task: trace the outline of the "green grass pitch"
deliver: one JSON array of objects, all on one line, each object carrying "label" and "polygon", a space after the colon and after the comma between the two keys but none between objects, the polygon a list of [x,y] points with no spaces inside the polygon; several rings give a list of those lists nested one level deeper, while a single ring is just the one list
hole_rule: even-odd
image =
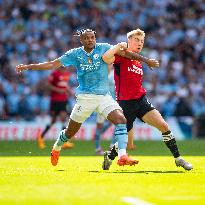
[{"label": "green grass pitch", "polygon": [[[195,141],[184,141],[178,142],[182,155],[194,165],[194,170],[190,171],[185,171],[181,168],[176,167],[172,158],[162,142],[136,142],[137,146],[137,150],[129,153],[139,159],[140,163],[136,166],[132,167],[121,167],[117,166],[115,161],[108,172],[101,169],[102,157],[97,157],[93,155],[93,143],[76,141],[75,146],[72,150],[63,150],[58,167],[51,167],[49,153],[52,142],[47,142],[47,148],[43,151],[36,149],[36,142],[0,142],[0,205],[36,205],[40,204],[51,205],[79,205],[120,205],[124,204],[141,205],[201,205],[205,204],[205,141]],[[104,147],[108,146],[108,142],[104,142]]]}]

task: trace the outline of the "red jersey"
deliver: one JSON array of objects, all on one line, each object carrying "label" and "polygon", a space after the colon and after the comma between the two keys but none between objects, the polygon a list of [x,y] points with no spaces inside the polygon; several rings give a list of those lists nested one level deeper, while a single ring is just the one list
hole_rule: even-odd
[{"label": "red jersey", "polygon": [[116,91],[116,99],[119,100],[125,100],[138,99],[146,94],[146,91],[142,86],[143,75],[142,64],[140,61],[127,59],[127,58],[116,55],[115,56],[115,60],[114,65],[115,71],[114,75]]},{"label": "red jersey", "polygon": [[[68,86],[68,81],[70,77],[70,72],[66,71],[63,72],[59,70],[54,70],[56,71],[53,71],[49,77],[49,82],[51,85],[61,89],[67,89],[67,91],[69,87]],[[67,101],[68,97],[68,92],[63,93],[59,93],[52,90],[51,91],[51,100],[54,101]]]}]

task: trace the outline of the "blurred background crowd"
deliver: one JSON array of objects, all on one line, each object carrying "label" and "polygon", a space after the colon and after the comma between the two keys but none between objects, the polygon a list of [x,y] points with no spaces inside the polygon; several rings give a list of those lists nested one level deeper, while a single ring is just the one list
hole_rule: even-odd
[{"label": "blurred background crowd", "polygon": [[[126,40],[126,33],[138,27],[146,32],[145,47],[142,54],[149,57],[159,59],[161,63],[160,68],[154,71],[151,71],[145,67],[144,74],[144,85],[148,93],[148,97],[154,106],[156,106],[165,117],[174,116],[192,116],[196,117],[205,115],[205,25],[205,2],[201,0],[129,0],[130,1],[118,0],[33,0],[28,1],[20,0],[0,0],[0,119],[22,118],[31,120],[40,115],[46,115],[49,111],[49,91],[46,85],[47,79],[50,71],[28,71],[18,77],[15,71],[15,66],[22,63],[24,64],[42,62],[54,59],[60,56],[69,49],[80,45],[78,39],[72,35],[77,29],[86,28],[93,28],[97,33],[97,42],[106,42],[113,44]],[[75,70],[71,69],[71,78],[69,83],[74,91],[77,84]],[[71,108],[75,100],[73,96],[67,101]]]}]

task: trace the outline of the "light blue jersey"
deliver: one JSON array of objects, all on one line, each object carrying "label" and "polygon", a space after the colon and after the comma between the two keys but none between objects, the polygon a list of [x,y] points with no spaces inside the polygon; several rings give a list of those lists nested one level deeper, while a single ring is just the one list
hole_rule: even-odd
[{"label": "light blue jersey", "polygon": [[88,94],[105,95],[110,92],[109,91],[108,72],[108,65],[102,60],[102,56],[105,52],[111,48],[111,45],[106,43],[97,43],[94,49],[91,53],[87,53],[84,49],[83,47],[72,49],[68,51],[62,56],[59,59],[62,65],[67,66],[72,66],[76,67],[77,71],[77,75],[79,83],[76,94]]},{"label": "light blue jersey", "polygon": [[116,100],[115,86],[114,75],[114,69],[112,69],[109,74],[108,76],[109,84],[109,89],[110,93],[114,100]]}]

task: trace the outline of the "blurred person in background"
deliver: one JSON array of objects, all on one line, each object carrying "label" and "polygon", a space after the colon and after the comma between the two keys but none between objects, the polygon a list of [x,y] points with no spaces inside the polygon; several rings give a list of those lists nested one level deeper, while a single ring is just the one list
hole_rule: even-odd
[{"label": "blurred person in background", "polygon": [[6,109],[6,105],[5,101],[6,95],[3,89],[3,87],[1,83],[0,84],[0,119],[4,119],[4,121],[7,117]]},{"label": "blurred person in background", "polygon": [[[45,147],[44,138],[46,134],[52,126],[57,120],[58,116],[59,117],[62,124],[62,130],[65,129],[65,125],[68,112],[67,108],[69,95],[73,95],[73,94],[68,84],[70,76],[70,72],[69,71],[68,72],[66,67],[62,66],[57,69],[51,73],[48,79],[48,86],[50,90],[50,111],[51,121],[46,127],[44,130],[37,138],[38,145],[40,149],[44,149]],[[69,142],[66,142],[63,146],[62,148],[71,148],[73,147],[73,143]]]}]

